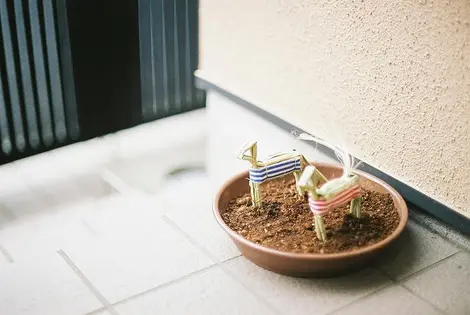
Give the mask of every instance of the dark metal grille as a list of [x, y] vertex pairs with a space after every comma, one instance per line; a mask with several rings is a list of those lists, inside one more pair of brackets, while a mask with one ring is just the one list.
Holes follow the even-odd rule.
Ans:
[[192, 0], [139, 0], [139, 19], [141, 82], [142, 116], [146, 120], [151, 120], [194, 109], [204, 107], [205, 103], [205, 97], [203, 91], [195, 88], [193, 74], [197, 67], [198, 51], [197, 39], [198, 33], [198, 1]]
[[31, 149], [45, 148], [79, 138], [79, 129], [71, 55], [67, 21], [67, 5], [65, 0], [16, 0], [12, 1], [0, 0], [0, 35], [2, 46], [0, 54], [0, 126], [1, 150], [4, 154], [21, 153]]
[[143, 123], [200, 108], [205, 106], [205, 93], [195, 87], [194, 73], [198, 63], [198, 0], [0, 0], [0, 164], [5, 163], [76, 142], [98, 137]]

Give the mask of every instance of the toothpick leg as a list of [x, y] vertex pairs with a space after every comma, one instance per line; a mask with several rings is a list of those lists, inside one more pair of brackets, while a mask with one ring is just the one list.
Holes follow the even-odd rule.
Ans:
[[316, 233], [319, 240], [324, 242], [327, 239], [326, 232], [324, 225], [323, 218], [321, 215], [316, 214], [314, 215], [315, 229]]
[[359, 218], [361, 217], [361, 205], [362, 201], [361, 197], [359, 197], [352, 200], [350, 206], [350, 212], [354, 217]]
[[260, 185], [261, 184], [257, 183], [250, 182], [250, 191], [252, 199], [252, 205], [255, 206], [260, 206], [261, 204], [261, 200]]
[[303, 193], [302, 188], [298, 185], [297, 184], [300, 178], [301, 174], [301, 172], [299, 171], [294, 171], [293, 174], [295, 178], [296, 183], [296, 187], [299, 197], [300, 200], [303, 196]]

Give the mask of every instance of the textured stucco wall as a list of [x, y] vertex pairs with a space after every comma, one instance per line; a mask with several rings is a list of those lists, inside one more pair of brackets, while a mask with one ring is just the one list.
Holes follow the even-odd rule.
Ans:
[[310, 132], [336, 142], [340, 139], [348, 144], [353, 154], [374, 166], [431, 196], [449, 206], [470, 216], [470, 6], [469, 0], [446, 1], [430, 0], [411, 1], [393, 0], [387, 1], [263, 0], [200, 0], [201, 40], [200, 75], [247, 100]]

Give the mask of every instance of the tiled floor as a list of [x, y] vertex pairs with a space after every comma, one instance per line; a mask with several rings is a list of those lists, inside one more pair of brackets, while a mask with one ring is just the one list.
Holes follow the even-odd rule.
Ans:
[[[187, 137], [171, 150], [160, 144], [152, 149], [138, 150], [136, 144], [142, 135], [134, 131], [92, 142], [93, 158], [88, 155], [89, 146], [82, 144], [60, 153], [54, 153], [0, 168], [0, 315], [56, 315], [238, 314], [361, 314], [409, 314], [413, 315], [456, 314], [470, 314], [470, 254], [461, 247], [433, 233], [424, 226], [412, 221], [396, 247], [397, 253], [384, 256], [381, 264], [349, 276], [332, 279], [300, 279], [281, 276], [257, 267], [243, 258], [214, 220], [211, 211], [211, 195], [206, 174], [201, 169], [181, 174], [165, 180], [161, 175], [162, 168], [154, 165], [158, 160], [168, 168], [175, 166], [172, 151], [178, 154], [180, 164], [200, 164], [203, 146], [193, 144], [204, 139]], [[81, 160], [76, 168], [70, 166], [71, 157]], [[124, 149], [131, 142], [134, 154]], [[50, 172], [57, 164], [61, 171]], [[183, 161], [182, 156], [190, 157], [191, 161]], [[161, 159], [165, 155], [172, 163]]]

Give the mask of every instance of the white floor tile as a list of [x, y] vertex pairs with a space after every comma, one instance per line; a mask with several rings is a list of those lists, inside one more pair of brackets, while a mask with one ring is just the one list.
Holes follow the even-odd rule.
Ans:
[[208, 206], [203, 209], [195, 209], [187, 208], [186, 211], [175, 211], [168, 214], [167, 217], [192, 238], [207, 250], [220, 262], [221, 262], [240, 255], [239, 251], [228, 236], [217, 223], [212, 213], [212, 209]]
[[210, 190], [209, 183], [209, 179], [205, 172], [200, 170], [193, 171], [183, 172], [182, 174], [171, 177], [165, 180], [165, 187], [156, 194], [160, 197], [175, 210], [182, 212], [189, 212], [199, 213], [200, 211], [204, 211], [212, 206], [213, 195]]
[[383, 257], [380, 267], [382, 269], [394, 279], [400, 279], [410, 275], [459, 251], [454, 245], [423, 227], [410, 220], [404, 232], [393, 246], [388, 254]]
[[217, 223], [213, 215], [212, 206], [213, 197], [208, 184], [209, 180], [206, 174], [203, 170], [194, 170], [175, 175], [167, 181], [167, 185], [163, 191], [158, 194], [172, 207], [166, 213], [167, 217], [192, 238], [207, 250], [219, 261], [224, 261], [240, 255], [239, 251], [224, 231], [220, 227]]
[[16, 219], [20, 218], [24, 216], [32, 215], [44, 212], [48, 210], [53, 207], [53, 202], [48, 196], [43, 193], [38, 192], [30, 190], [26, 190], [21, 193], [16, 194], [12, 195], [5, 195], [0, 198], [0, 208], [3, 208], [4, 215], [8, 212], [7, 216]]
[[12, 264], [0, 265], [0, 302], [1, 314], [10, 315], [82, 315], [93, 310], [101, 306], [97, 299], [90, 293], [80, 280], [66, 264], [57, 254], [53, 255], [39, 255], [30, 261], [20, 262], [16, 262]]
[[90, 214], [85, 220], [91, 229], [96, 231], [97, 237], [91, 240], [86, 238], [79, 246], [70, 246], [63, 249], [70, 257], [104, 296], [113, 303], [122, 299], [150, 289], [213, 264], [211, 260], [205, 256], [186, 239], [161, 219], [158, 209], [159, 203], [152, 204], [138, 201], [139, 197], [123, 197], [110, 198], [97, 204], [98, 211]]
[[35, 215], [21, 217], [14, 221], [6, 223], [0, 230], [0, 242], [11, 255], [14, 261], [28, 261], [33, 259], [39, 255], [55, 255], [58, 249], [81, 246], [83, 241], [92, 242], [95, 236], [85, 223], [85, 215], [89, 212], [93, 213], [95, 209], [93, 202], [84, 202], [62, 208], [50, 208]]
[[88, 174], [68, 178], [65, 180], [47, 185], [43, 185], [39, 190], [49, 198], [55, 207], [63, 207], [67, 205], [79, 203], [89, 200], [95, 200], [105, 196], [116, 192], [109, 184], [97, 175], [93, 174]]
[[429, 304], [398, 285], [394, 285], [373, 294], [352, 304], [337, 312], [335, 312], [331, 315], [396, 315], [400, 314], [419, 315], [443, 315]]
[[461, 252], [441, 262], [433, 267], [413, 276], [404, 283], [404, 286], [408, 288], [414, 293], [451, 315], [469, 314], [470, 310], [470, 254]]
[[390, 281], [375, 271], [370, 269], [344, 277], [328, 279], [316, 279], [294, 278], [281, 275], [268, 271], [257, 266], [248, 261], [243, 256], [230, 261], [225, 264], [229, 271], [233, 273], [236, 278], [279, 310], [281, 314], [316, 315], [327, 314], [363, 297], [391, 283]]
[[122, 305], [117, 306], [116, 309], [121, 315], [152, 315], [156, 314], [175, 315], [199, 314], [210, 315], [216, 315], [220, 314], [229, 315], [234, 315], [243, 314], [248, 315], [273, 314], [270, 310], [248, 291], [217, 268], [214, 268], [199, 274], [189, 277], [179, 282], [137, 298]]

